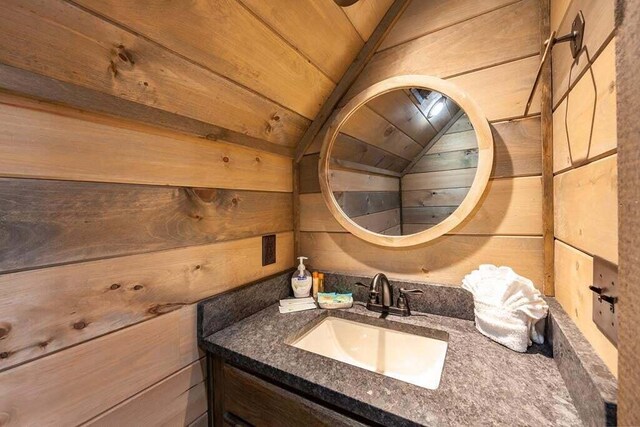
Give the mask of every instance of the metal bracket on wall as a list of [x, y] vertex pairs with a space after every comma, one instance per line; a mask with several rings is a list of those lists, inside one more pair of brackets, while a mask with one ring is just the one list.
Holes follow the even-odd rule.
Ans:
[[541, 60], [532, 89], [526, 104], [524, 115], [527, 116], [537, 87], [539, 83], [544, 64], [549, 58], [551, 50], [555, 44], [566, 42], [570, 42], [571, 53], [573, 58], [576, 59], [582, 49], [584, 36], [585, 20], [581, 11], [579, 11], [576, 16], [572, 24], [571, 32], [565, 35], [556, 38], [556, 32], [553, 30], [549, 37], [544, 43], [546, 47]]
[[572, 24], [571, 32], [563, 36], [555, 38], [552, 43], [555, 44], [569, 41], [573, 59], [576, 59], [580, 52], [582, 48], [584, 35], [585, 23], [584, 17], [581, 11], [579, 11], [576, 16]]
[[617, 346], [617, 330], [618, 326], [616, 305], [618, 302], [619, 289], [618, 280], [618, 269], [616, 265], [603, 259], [594, 256], [593, 267], [593, 285], [588, 287], [593, 293], [593, 311], [592, 318], [598, 327], [611, 342]]

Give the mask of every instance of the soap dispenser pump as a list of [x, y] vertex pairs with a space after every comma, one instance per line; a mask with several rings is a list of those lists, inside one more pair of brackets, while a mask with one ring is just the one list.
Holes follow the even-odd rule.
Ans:
[[312, 286], [312, 276], [305, 266], [303, 261], [309, 258], [301, 256], [298, 257], [299, 261], [299, 265], [296, 272], [292, 275], [291, 284], [295, 298], [308, 297]]

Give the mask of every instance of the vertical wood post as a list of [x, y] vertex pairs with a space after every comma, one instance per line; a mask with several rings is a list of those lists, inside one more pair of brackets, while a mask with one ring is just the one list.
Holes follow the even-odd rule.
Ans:
[[293, 261], [295, 266], [296, 257], [304, 255], [300, 253], [300, 167], [302, 166], [293, 159], [292, 161], [293, 175], [293, 191], [292, 195], [293, 199], [293, 216], [294, 238], [294, 257]]
[[[543, 261], [544, 270], [543, 281], [543, 291], [546, 296], [554, 296], [554, 228], [553, 155], [552, 83], [552, 70], [551, 57], [543, 65], [540, 82], [541, 96], [541, 131], [542, 153], [542, 205]], [[540, 0], [541, 14], [541, 23], [540, 27], [541, 39], [541, 52], [545, 50], [544, 42], [550, 35], [550, 0]]]
[[618, 145], [618, 191], [619, 209], [618, 213], [619, 231], [619, 277], [620, 289], [618, 345], [619, 357], [618, 419], [619, 425], [631, 426], [640, 424], [640, 335], [638, 334], [640, 321], [640, 148], [637, 138], [640, 133], [640, 121], [637, 116], [640, 105], [640, 74], [637, 69], [640, 62], [640, 3], [636, 0], [618, 0], [616, 10], [617, 39], [616, 44], [617, 127]]

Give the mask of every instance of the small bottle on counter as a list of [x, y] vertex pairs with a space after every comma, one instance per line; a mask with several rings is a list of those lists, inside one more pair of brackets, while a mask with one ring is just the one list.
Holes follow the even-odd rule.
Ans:
[[313, 272], [312, 275], [312, 280], [313, 298], [317, 299], [317, 295], [319, 291], [319, 276], [318, 272]]
[[318, 273], [318, 292], [323, 292], [325, 291], [324, 286], [324, 274], [322, 273]]
[[307, 257], [302, 257], [298, 257], [300, 263], [298, 267], [298, 271], [292, 275], [291, 280], [291, 285], [294, 295], [294, 297], [298, 298], [309, 297], [312, 286], [312, 277], [311, 273], [307, 270], [305, 264], [304, 266], [303, 260], [308, 259]]

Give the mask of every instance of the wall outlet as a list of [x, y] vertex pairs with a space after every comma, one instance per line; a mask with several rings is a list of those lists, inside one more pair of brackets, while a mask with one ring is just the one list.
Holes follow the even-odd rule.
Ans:
[[276, 235], [266, 235], [262, 237], [262, 266], [273, 264], [276, 262]]

